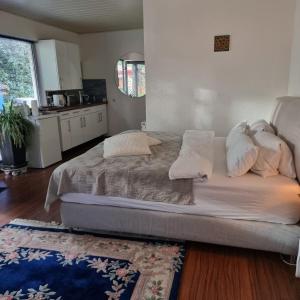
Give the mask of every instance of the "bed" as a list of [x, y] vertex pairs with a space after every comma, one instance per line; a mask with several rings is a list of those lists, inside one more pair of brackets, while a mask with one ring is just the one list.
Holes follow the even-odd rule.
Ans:
[[[214, 169], [212, 178], [206, 184], [193, 180], [193, 189], [194, 205], [181, 205], [156, 201], [146, 201], [113, 196], [103, 196], [94, 194], [69, 192], [60, 194], [61, 204], [61, 215], [64, 225], [84, 229], [161, 237], [173, 239], [181, 239], [279, 252], [285, 254], [293, 255], [297, 253], [300, 236], [300, 227], [297, 223], [300, 218], [300, 208], [299, 185], [297, 181], [279, 175], [265, 179], [251, 173], [235, 179], [227, 177], [225, 158], [225, 138], [214, 138]], [[273, 118], [273, 124], [279, 135], [285, 139], [293, 150], [298, 178], [300, 174], [300, 100], [296, 98], [287, 97], [279, 99]]]

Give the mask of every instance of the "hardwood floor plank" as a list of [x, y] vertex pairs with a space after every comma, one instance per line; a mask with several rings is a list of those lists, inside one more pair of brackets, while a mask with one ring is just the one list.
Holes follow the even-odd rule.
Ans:
[[188, 249], [188, 254], [186, 261], [181, 289], [180, 292], [180, 299], [253, 299], [251, 288], [247, 257], [239, 253], [245, 250], [242, 250], [235, 248], [201, 244], [191, 244]]
[[278, 254], [271, 254], [265, 253], [264, 257], [260, 255], [251, 255], [251, 285], [253, 286], [253, 290], [255, 294], [255, 299], [300, 299], [300, 283], [299, 279], [295, 279], [294, 274], [295, 270], [294, 267], [290, 267], [281, 262]]

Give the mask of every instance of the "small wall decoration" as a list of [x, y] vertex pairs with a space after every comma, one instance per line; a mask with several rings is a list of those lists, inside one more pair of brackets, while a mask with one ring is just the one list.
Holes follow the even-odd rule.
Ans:
[[214, 51], [217, 52], [221, 52], [230, 51], [230, 35], [222, 35], [218, 36], [215, 36], [214, 47]]

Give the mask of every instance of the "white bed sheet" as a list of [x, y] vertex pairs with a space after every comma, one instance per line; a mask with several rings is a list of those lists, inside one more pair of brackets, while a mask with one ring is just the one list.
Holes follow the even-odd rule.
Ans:
[[62, 201], [86, 204], [91, 204], [158, 211], [208, 216], [237, 219], [263, 221], [267, 222], [287, 224], [294, 224], [298, 222], [300, 218], [300, 190], [298, 182], [289, 178], [280, 175], [266, 178], [250, 173], [238, 178], [231, 178], [227, 176], [225, 142], [225, 138], [214, 138], [214, 168], [213, 175], [209, 181], [205, 183], [195, 180], [193, 185], [194, 205], [177, 205], [159, 202], [153, 202], [126, 198], [102, 196], [88, 194], [72, 193], [65, 194], [60, 197]]

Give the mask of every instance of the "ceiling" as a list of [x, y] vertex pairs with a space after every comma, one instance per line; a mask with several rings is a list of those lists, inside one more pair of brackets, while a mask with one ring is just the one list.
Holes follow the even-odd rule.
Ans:
[[143, 7], [142, 0], [0, 0], [0, 10], [8, 12], [47, 24], [78, 33], [88, 33], [109, 31], [135, 29], [143, 27]]

